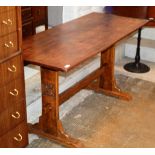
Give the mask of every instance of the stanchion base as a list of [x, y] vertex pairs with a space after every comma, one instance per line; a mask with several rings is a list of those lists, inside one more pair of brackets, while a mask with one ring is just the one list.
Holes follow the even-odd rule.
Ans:
[[142, 63], [138, 63], [132, 62], [133, 63], [129, 63], [125, 65], [124, 64], [124, 69], [130, 72], [137, 73], [145, 73], [151, 70], [150, 69], [147, 65], [146, 65]]

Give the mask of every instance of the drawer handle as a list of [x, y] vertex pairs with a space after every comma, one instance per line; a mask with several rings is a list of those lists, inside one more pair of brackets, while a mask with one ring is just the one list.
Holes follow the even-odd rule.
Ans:
[[14, 137], [14, 141], [15, 140], [19, 142], [22, 141], [23, 138], [21, 134], [19, 132], [18, 137]]
[[5, 43], [5, 45], [4, 43], [5, 47], [10, 48], [10, 47], [14, 47], [13, 41], [12, 43], [10, 40], [9, 44]]
[[8, 69], [10, 72], [16, 72], [17, 69], [16, 68], [13, 64], [11, 69], [9, 66]]
[[12, 25], [12, 21], [13, 20], [9, 19], [8, 20], [9, 25]]
[[8, 22], [4, 20], [1, 22], [6, 25], [8, 25]]
[[18, 96], [18, 91], [19, 90], [15, 89], [11, 92], [10, 90], [10, 94], [13, 96]]
[[21, 113], [17, 112], [16, 113], [11, 115], [13, 118], [18, 119], [20, 118], [20, 114]]
[[38, 17], [41, 13], [40, 9], [38, 10], [37, 11], [37, 12]]
[[14, 47], [14, 45], [12, 41], [11, 41], [8, 43], [12, 46], [10, 47]]
[[4, 20], [2, 22], [3, 24], [8, 25], [12, 25], [12, 20], [10, 19], [6, 20], [8, 21]]
[[5, 47], [9, 48], [10, 46], [6, 43], [5, 42]]

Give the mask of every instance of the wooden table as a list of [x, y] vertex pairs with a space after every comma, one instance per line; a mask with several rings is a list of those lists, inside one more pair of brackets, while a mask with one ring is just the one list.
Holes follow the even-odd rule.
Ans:
[[[131, 96], [128, 94], [123, 92], [117, 87], [114, 75], [115, 44], [122, 39], [135, 31], [146, 24], [149, 21], [144, 20], [122, 17], [117, 16], [108, 14], [98, 13], [92, 13], [72, 21], [61, 25], [31, 37], [24, 41], [23, 44], [24, 61], [30, 63], [41, 66], [42, 99], [42, 114], [40, 117], [39, 122], [33, 125], [29, 123], [29, 130], [30, 132], [60, 143], [66, 146], [73, 147], [84, 147], [78, 140], [72, 138], [65, 133], [60, 119], [59, 118], [59, 106], [65, 101], [80, 90], [84, 88], [92, 89], [97, 92], [106, 94], [112, 96], [127, 100], [131, 100]], [[68, 72], [83, 62], [89, 59], [98, 54], [101, 53], [101, 64], [100, 68], [95, 71], [73, 86], [64, 92], [59, 95], [59, 72]]]

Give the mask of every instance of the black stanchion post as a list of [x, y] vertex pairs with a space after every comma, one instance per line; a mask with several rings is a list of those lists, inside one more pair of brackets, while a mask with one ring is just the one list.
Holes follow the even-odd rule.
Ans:
[[148, 66], [140, 62], [140, 51], [141, 37], [141, 33], [142, 29], [141, 27], [138, 31], [137, 46], [136, 54], [135, 58], [135, 62], [127, 63], [129, 64], [124, 65], [124, 69], [130, 72], [137, 73], [145, 73], [149, 71], [150, 69]]

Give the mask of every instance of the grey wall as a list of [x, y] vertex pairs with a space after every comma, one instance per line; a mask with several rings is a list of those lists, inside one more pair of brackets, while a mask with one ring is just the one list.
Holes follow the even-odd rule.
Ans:
[[63, 14], [63, 6], [48, 6], [48, 25], [51, 26], [55, 26], [62, 23], [63, 19], [62, 12]]

